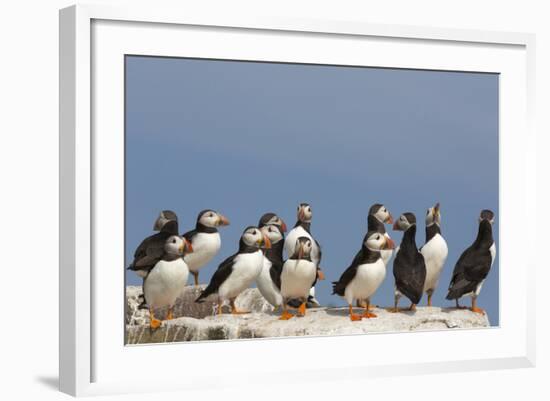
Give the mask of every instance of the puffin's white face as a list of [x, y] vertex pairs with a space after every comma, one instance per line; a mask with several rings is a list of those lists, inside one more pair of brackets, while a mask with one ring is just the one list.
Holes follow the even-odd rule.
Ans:
[[390, 213], [385, 206], [381, 206], [375, 214], [375, 217], [380, 221], [387, 224], [393, 224], [393, 219]]
[[214, 211], [207, 211], [200, 216], [199, 222], [203, 225], [207, 227], [213, 228], [215, 227], [229, 225], [229, 220], [224, 216]]
[[182, 255], [186, 253], [192, 252], [192, 248], [190, 244], [187, 240], [178, 236], [174, 235], [169, 237], [166, 241], [164, 246], [164, 250], [167, 254], [174, 255]]
[[246, 229], [242, 236], [243, 241], [246, 245], [255, 247], [259, 248], [263, 246], [267, 249], [271, 247], [271, 243], [268, 237], [264, 235], [260, 229], [256, 227], [253, 227]]
[[302, 222], [311, 222], [312, 216], [312, 210], [310, 205], [308, 204], [303, 204], [298, 206], [298, 211], [297, 216], [298, 214], [298, 220]]
[[268, 225], [261, 228], [262, 233], [270, 240], [271, 244], [273, 244], [277, 243], [283, 239], [283, 234], [281, 233], [281, 229], [276, 225], [274, 224], [270, 224], [272, 225]]
[[440, 206], [438, 202], [434, 207], [427, 209], [426, 220], [426, 225], [428, 226], [434, 224], [432, 223], [436, 223], [440, 226], [441, 222]]
[[275, 225], [279, 227], [280, 227], [283, 232], [286, 232], [287, 228], [285, 223], [279, 216], [275, 215], [266, 223], [266, 227], [268, 225]]
[[375, 251], [386, 249], [394, 249], [395, 246], [392, 240], [384, 235], [376, 232], [370, 235], [365, 242], [365, 246], [369, 249]]
[[312, 241], [307, 237], [299, 237], [296, 241], [295, 251], [293, 256], [297, 257], [297, 259], [300, 259], [305, 258], [310, 256], [312, 248]]
[[412, 225], [404, 214], [402, 214], [399, 218], [399, 219], [395, 221], [393, 228], [395, 230], [402, 231], [406, 231], [409, 227], [413, 226]]

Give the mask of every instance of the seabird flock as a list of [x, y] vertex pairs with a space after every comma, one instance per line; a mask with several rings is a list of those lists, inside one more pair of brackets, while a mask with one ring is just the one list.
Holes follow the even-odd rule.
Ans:
[[[229, 301], [232, 314], [248, 313], [237, 309], [235, 302], [238, 295], [255, 283], [262, 296], [276, 309], [281, 309], [280, 320], [287, 320], [297, 316], [305, 316], [307, 308], [320, 305], [315, 298], [315, 284], [325, 278], [321, 266], [322, 248], [311, 233], [312, 209], [306, 202], [298, 206], [296, 223], [285, 239], [286, 225], [278, 215], [268, 212], [261, 217], [257, 226], [246, 227], [240, 238], [237, 251], [221, 263], [208, 284], [195, 301], [200, 303], [210, 296], [217, 296], [217, 314], [222, 314], [222, 305]], [[442, 235], [440, 206], [438, 202], [427, 210], [425, 221], [426, 240], [422, 247], [417, 248], [416, 237], [417, 226], [415, 214], [408, 212], [404, 213], [394, 222], [391, 214], [383, 204], [375, 204], [370, 208], [368, 218], [368, 231], [364, 237], [361, 248], [338, 280], [332, 283], [333, 293], [345, 299], [349, 306], [349, 318], [354, 321], [376, 317], [371, 308], [371, 298], [385, 279], [387, 267], [394, 253], [393, 272], [395, 282], [393, 307], [389, 308], [390, 312], [414, 311], [426, 292], [428, 306], [432, 306], [432, 296], [437, 287], [448, 253], [447, 243]], [[153, 330], [161, 326], [161, 321], [154, 316], [155, 309], [167, 307], [166, 321], [172, 319], [174, 304], [187, 284], [189, 273], [193, 274], [195, 287], [199, 285], [199, 270], [207, 265], [220, 250], [221, 240], [218, 227], [229, 225], [229, 220], [218, 212], [208, 209], [200, 212], [194, 230], [179, 236], [177, 215], [171, 210], [162, 211], [154, 224], [155, 234], [144, 239], [134, 253], [134, 259], [128, 268], [143, 278], [143, 301], [139, 308], [148, 308], [150, 313], [150, 325]], [[482, 210], [479, 216], [478, 232], [474, 242], [461, 255], [454, 268], [446, 299], [455, 300], [457, 308], [466, 309], [459, 304], [460, 297], [471, 296], [471, 311], [482, 314], [486, 313], [475, 303], [495, 258], [496, 248], [492, 233], [494, 214], [491, 210]], [[393, 224], [393, 229], [404, 232], [400, 246], [396, 248], [385, 228], [385, 224]], [[404, 310], [398, 307], [399, 301], [404, 295], [412, 303]], [[353, 304], [363, 310], [362, 314], [354, 313]], [[288, 257], [284, 261], [283, 249]]]

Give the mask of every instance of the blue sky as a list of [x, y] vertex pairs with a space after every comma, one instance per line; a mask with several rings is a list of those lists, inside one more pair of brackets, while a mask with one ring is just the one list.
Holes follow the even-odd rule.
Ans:
[[[375, 202], [385, 203], [395, 218], [404, 211], [414, 212], [419, 222], [417, 246], [424, 244], [424, 216], [428, 207], [439, 201], [442, 209], [442, 230], [449, 246], [449, 256], [434, 298], [434, 305], [451, 306], [455, 304], [444, 299], [454, 265], [461, 252], [475, 240], [479, 210], [491, 208], [497, 215], [494, 233], [498, 245], [498, 75], [492, 74], [207, 60], [131, 56], [126, 58], [126, 263], [130, 261], [134, 250], [141, 240], [152, 233], [152, 224], [161, 209], [172, 209], [179, 215], [181, 232], [194, 228], [198, 211], [207, 208], [218, 210], [231, 220], [231, 225], [221, 230], [222, 248], [215, 260], [200, 272], [201, 283], [208, 282], [220, 261], [235, 252], [240, 234], [246, 226], [256, 224], [263, 212], [277, 212], [291, 228], [296, 219], [296, 205], [301, 202], [311, 203], [314, 212], [312, 233], [324, 248], [322, 266], [328, 279], [317, 285], [317, 296], [322, 304], [345, 305], [343, 300], [331, 294], [330, 281], [337, 280], [360, 247], [365, 232], [368, 208]], [[498, 256], [477, 303], [487, 310], [492, 324], [498, 325]], [[393, 276], [390, 263], [385, 281], [372, 300], [379, 305], [390, 305], [393, 300]], [[127, 284], [141, 284], [141, 279], [129, 272]], [[391, 237], [399, 242], [402, 235], [388, 227]]]

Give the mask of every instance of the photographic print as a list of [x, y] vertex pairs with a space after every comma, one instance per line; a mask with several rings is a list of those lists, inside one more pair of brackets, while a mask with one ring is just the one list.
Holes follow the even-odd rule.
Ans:
[[328, 65], [141, 56], [125, 56], [125, 256], [126, 344], [202, 341], [486, 328], [499, 325], [499, 209], [498, 74]]

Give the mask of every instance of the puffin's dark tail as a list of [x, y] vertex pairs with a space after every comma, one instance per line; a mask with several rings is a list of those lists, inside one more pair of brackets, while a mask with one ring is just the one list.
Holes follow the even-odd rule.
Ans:
[[339, 281], [334, 281], [336, 282], [332, 282], [332, 295], [338, 295], [343, 296], [345, 291], [345, 288], [342, 288]]
[[197, 303], [203, 303], [208, 296], [214, 293], [214, 291], [210, 285], [202, 291], [200, 295], [195, 301]]

